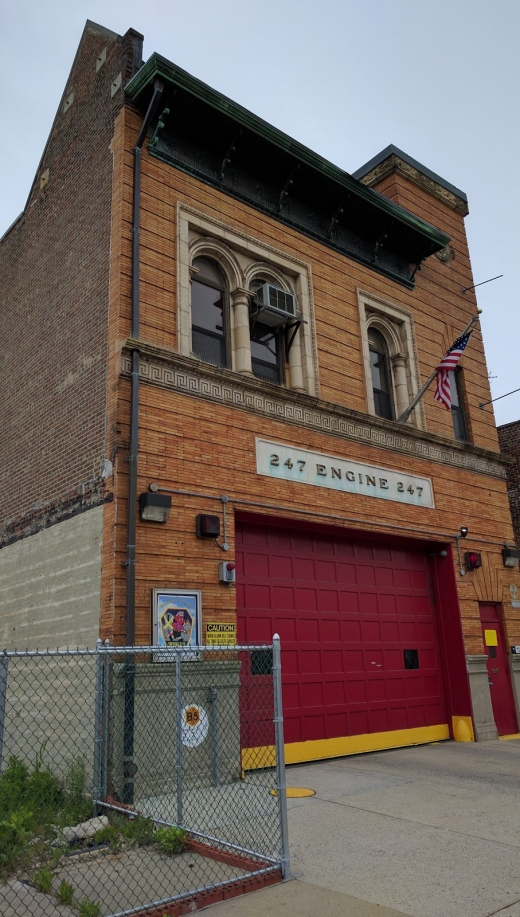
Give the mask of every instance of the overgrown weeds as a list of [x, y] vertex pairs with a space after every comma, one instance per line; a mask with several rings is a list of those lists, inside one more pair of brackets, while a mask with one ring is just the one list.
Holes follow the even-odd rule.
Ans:
[[[86, 898], [79, 902], [74, 898], [75, 888], [64, 878], [58, 888], [54, 885], [55, 873], [69, 847], [63, 840], [61, 829], [88, 820], [92, 815], [92, 798], [86, 792], [86, 771], [83, 759], [78, 757], [71, 761], [64, 779], [57, 778], [43, 762], [44, 745], [32, 767], [15, 757], [11, 757], [7, 768], [0, 777], [0, 883], [13, 874], [29, 874], [34, 887], [43, 894], [54, 895], [57, 902], [75, 908], [81, 917], [99, 917], [100, 905]], [[87, 850], [93, 846], [107, 845], [113, 854], [129, 847], [155, 846], [168, 856], [179, 854], [186, 848], [187, 833], [178, 827], [161, 827], [156, 830], [153, 819], [141, 816], [129, 817], [110, 812], [110, 823], [96, 832], [95, 836], [77, 844]]]
[[85, 793], [85, 764], [79, 757], [70, 764], [65, 780], [61, 781], [43, 763], [44, 745], [31, 768], [15, 757], [11, 757], [7, 768], [0, 778], [0, 879], [4, 878], [16, 868], [27, 868], [33, 859], [41, 859], [47, 850], [46, 842], [53, 837], [52, 825], [62, 826], [79, 822], [90, 816], [92, 803]]
[[179, 854], [185, 849], [187, 840], [187, 835], [186, 831], [180, 828], [172, 826], [173, 827], [162, 827], [157, 829], [155, 836], [158, 843], [162, 851], [168, 854], [173, 855]]

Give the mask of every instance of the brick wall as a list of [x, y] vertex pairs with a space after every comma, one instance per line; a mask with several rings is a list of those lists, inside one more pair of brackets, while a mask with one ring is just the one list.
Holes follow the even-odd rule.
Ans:
[[[123, 38], [92, 23], [87, 23], [25, 210], [0, 242], [0, 270], [2, 334], [1, 358], [2, 398], [0, 405], [0, 543], [11, 542], [62, 518], [106, 498], [103, 463], [110, 455], [106, 445], [106, 376], [112, 164], [111, 143], [115, 116], [123, 103], [123, 88], [140, 61], [141, 37], [131, 29]], [[122, 86], [112, 94], [113, 87], [120, 74]]]
[[[483, 551], [483, 569], [461, 579], [454, 559], [467, 652], [483, 652], [478, 601], [507, 601], [507, 574], [502, 566], [501, 543], [511, 531], [505, 482], [499, 478], [379, 447], [376, 443], [361, 444], [293, 424], [288, 425], [250, 411], [169, 390], [158, 381], [140, 386], [138, 494], [154, 480], [163, 487], [230, 497], [228, 539], [234, 551], [234, 513], [245, 499], [280, 507], [279, 514], [293, 521], [320, 521], [342, 526], [341, 517], [356, 520], [351, 527], [361, 531], [395, 523], [432, 540], [450, 542], [463, 523], [471, 529], [467, 549]], [[311, 265], [318, 343], [321, 400], [342, 409], [367, 412], [357, 292], [359, 288], [410, 311], [414, 317], [422, 382], [430, 374], [461, 321], [464, 326], [476, 305], [460, 291], [464, 282], [470, 285], [471, 271], [462, 220], [459, 216], [456, 259], [447, 265], [431, 257], [418, 276], [416, 290], [409, 290], [331, 250], [149, 155], [145, 146], [143, 150], [141, 229], [141, 340], [165, 349], [164, 358], [174, 374], [178, 350], [176, 315], [177, 269], [177, 203], [182, 203]], [[131, 151], [141, 120], [128, 107], [122, 111], [116, 124], [110, 320], [110, 404], [116, 445], [114, 501], [104, 512], [102, 637], [124, 641], [126, 532], [130, 382], [120, 375], [120, 347], [131, 328], [130, 268], [131, 234]], [[235, 620], [235, 590], [218, 582], [218, 562], [227, 556], [212, 542], [205, 543], [195, 537], [195, 515], [200, 512], [219, 513], [221, 504], [202, 497], [174, 495], [168, 525], [138, 524], [136, 547], [137, 554], [136, 625], [137, 641], [146, 643], [151, 639], [150, 589], [159, 586], [203, 589], [203, 612], [217, 620]], [[436, 508], [428, 510], [344, 494], [267, 479], [256, 474], [255, 436], [433, 478]], [[478, 410], [478, 400], [487, 400], [489, 390], [481, 337], [476, 334], [471, 353], [473, 438], [476, 445], [498, 452], [493, 417]], [[455, 445], [451, 417], [430, 395], [425, 404], [427, 430]], [[297, 406], [314, 410], [314, 398], [301, 394]], [[510, 629], [520, 634], [520, 616], [509, 616]], [[259, 380], [251, 381], [249, 396], [263, 388]]]
[[503, 453], [514, 459], [514, 463], [507, 468], [507, 488], [516, 544], [520, 546], [520, 421], [516, 421], [498, 427], [497, 430], [500, 447]]

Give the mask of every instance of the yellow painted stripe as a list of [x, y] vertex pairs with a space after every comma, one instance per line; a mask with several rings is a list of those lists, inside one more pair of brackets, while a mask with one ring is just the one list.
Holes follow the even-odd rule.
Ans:
[[[317, 792], [309, 788], [287, 787], [285, 792], [286, 798], [303, 798], [315, 796]], [[278, 789], [273, 789], [269, 791], [271, 795], [276, 796], [278, 795]]]
[[505, 735], [501, 735], [497, 737], [501, 740], [515, 740], [520, 739], [520, 733], [515, 733], [517, 734]]
[[242, 749], [242, 771], [274, 767], [276, 764], [275, 746], [265, 746], [263, 747], [258, 747]]
[[[448, 739], [450, 735], [448, 723], [434, 726], [359, 735], [285, 744], [285, 758], [287, 764], [297, 763], [335, 757], [345, 756], [390, 748], [421, 744]], [[242, 749], [242, 765], [243, 771], [265, 767], [272, 767], [275, 763], [275, 750], [273, 746]]]

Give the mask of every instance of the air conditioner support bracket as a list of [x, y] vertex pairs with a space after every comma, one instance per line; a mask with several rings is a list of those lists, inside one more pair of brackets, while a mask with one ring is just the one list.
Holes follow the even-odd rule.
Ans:
[[[286, 334], [285, 344], [286, 354], [288, 356], [293, 342], [300, 326], [302, 323], [306, 323], [303, 319], [299, 319], [294, 322], [284, 326], [284, 330]], [[292, 335], [288, 336], [287, 332], [292, 331]]]

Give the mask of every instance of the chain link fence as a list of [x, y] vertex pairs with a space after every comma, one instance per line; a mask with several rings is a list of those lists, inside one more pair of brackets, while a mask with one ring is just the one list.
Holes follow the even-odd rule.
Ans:
[[124, 917], [141, 913], [153, 917], [179, 914], [280, 878], [289, 873], [279, 639], [272, 646], [172, 648], [98, 646], [93, 650], [4, 652], [0, 657], [0, 914], [4, 917], [73, 917]]

